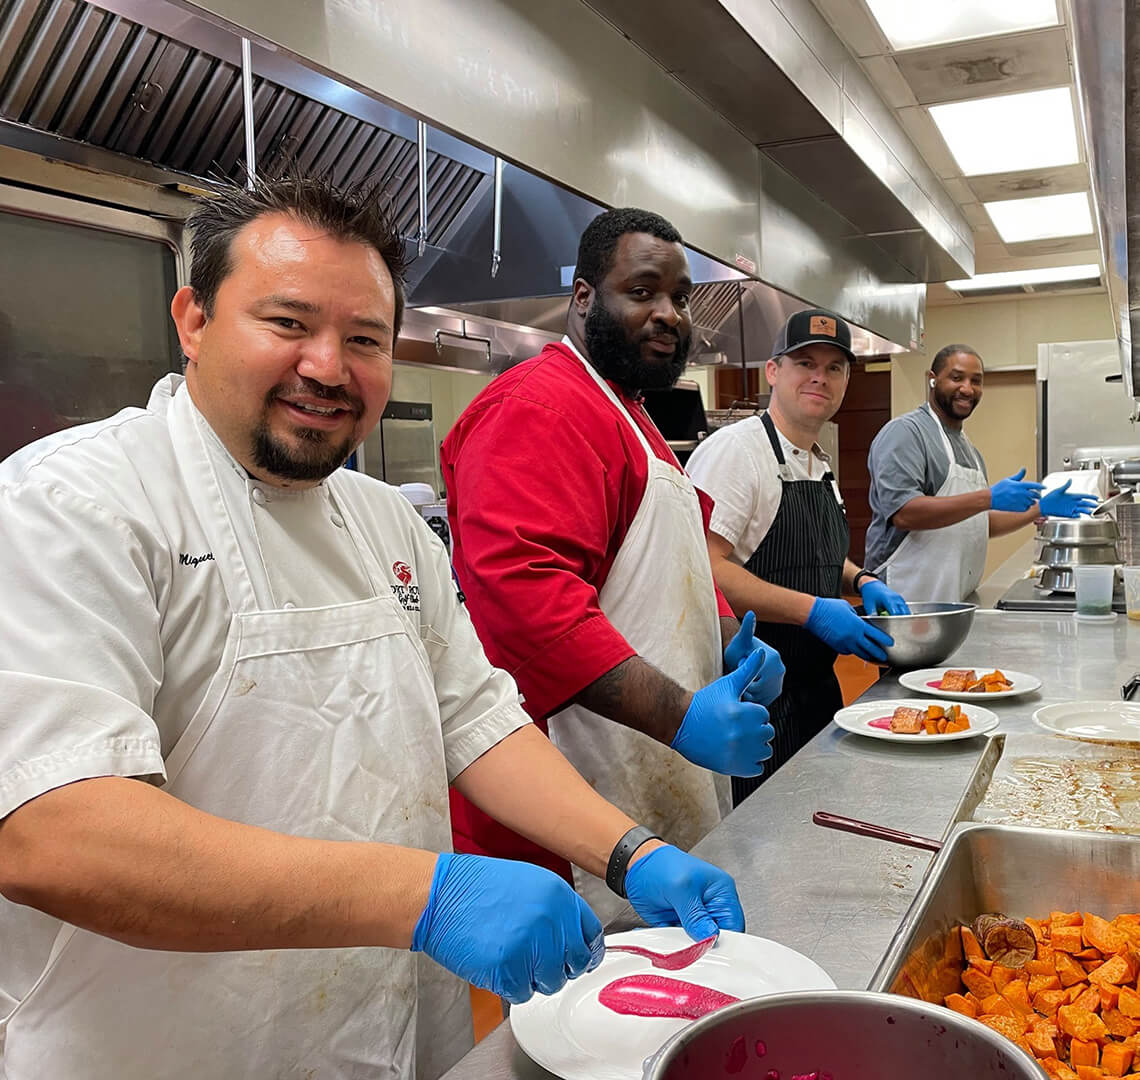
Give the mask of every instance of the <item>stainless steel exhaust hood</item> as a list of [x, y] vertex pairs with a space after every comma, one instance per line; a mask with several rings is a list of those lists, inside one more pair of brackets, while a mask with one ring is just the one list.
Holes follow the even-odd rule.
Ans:
[[1072, 0], [1076, 75], [1089, 155], [1102, 258], [1121, 354], [1121, 371], [1127, 395], [1132, 399], [1132, 419], [1140, 417], [1140, 64], [1140, 2], [1136, 0]]

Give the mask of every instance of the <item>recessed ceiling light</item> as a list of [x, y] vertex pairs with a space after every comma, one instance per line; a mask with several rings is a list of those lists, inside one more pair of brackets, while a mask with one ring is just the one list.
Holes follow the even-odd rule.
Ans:
[[1082, 264], [1078, 265], [992, 273], [977, 275], [972, 278], [944, 282], [946, 286], [958, 292], [992, 289], [1009, 286], [1069, 282], [1094, 282], [1099, 280], [1100, 269], [1098, 264]]
[[1080, 161], [1071, 92], [1067, 86], [1052, 89], [984, 98], [933, 106], [929, 110], [963, 175], [968, 176], [1034, 169], [1076, 163]]
[[1055, 25], [1059, 23], [1056, 0], [919, 0], [867, 0], [872, 13], [894, 50], [898, 51]]
[[1050, 196], [989, 202], [983, 204], [1002, 240], [1007, 243], [1012, 243], [1073, 236], [1082, 236], [1093, 232], [1091, 212], [1087, 193], [1077, 192]]

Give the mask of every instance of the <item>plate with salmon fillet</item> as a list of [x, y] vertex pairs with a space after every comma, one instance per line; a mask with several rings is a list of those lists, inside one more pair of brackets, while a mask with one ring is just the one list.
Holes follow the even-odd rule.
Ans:
[[834, 718], [837, 725], [848, 732], [878, 739], [914, 744], [932, 744], [971, 738], [989, 731], [997, 726], [999, 719], [995, 713], [971, 702], [962, 701], [931, 703], [927, 700], [913, 699], [892, 699], [875, 701], [858, 702], [837, 712]]
[[899, 684], [911, 691], [941, 697], [964, 700], [974, 698], [992, 700], [1014, 697], [1035, 691], [1041, 687], [1041, 680], [1033, 675], [1000, 668], [970, 667], [960, 664], [952, 668], [933, 668], [910, 671], [899, 676]]

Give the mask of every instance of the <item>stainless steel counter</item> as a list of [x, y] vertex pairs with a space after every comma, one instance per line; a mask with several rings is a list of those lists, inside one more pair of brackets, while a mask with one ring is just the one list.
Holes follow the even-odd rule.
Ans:
[[[750, 932], [781, 942], [809, 956], [829, 972], [840, 988], [865, 988], [920, 883], [932, 855], [814, 826], [811, 814], [820, 808], [937, 838], [945, 834], [981, 749], [982, 738], [933, 747], [903, 746], [845, 733], [832, 724], [700, 843], [695, 853], [735, 874]], [[984, 611], [977, 612], [970, 635], [951, 661], [986, 670], [996, 666], [1037, 675], [1044, 685], [1036, 694], [985, 703], [1002, 717], [999, 731], [1035, 731], [1030, 715], [1043, 704], [1069, 700], [1118, 698], [1120, 685], [1140, 667], [1140, 624], [1119, 615], [1113, 624], [1077, 623], [1071, 616]], [[447, 1074], [445, 1080], [539, 1080], [553, 1075], [533, 1063], [515, 1044], [508, 1024], [503, 1023]], [[889, 672], [863, 696], [867, 700], [909, 695]]]

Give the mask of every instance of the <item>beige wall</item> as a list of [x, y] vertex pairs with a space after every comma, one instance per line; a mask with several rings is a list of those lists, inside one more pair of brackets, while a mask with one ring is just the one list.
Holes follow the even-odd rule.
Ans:
[[[1028, 477], [1036, 477], [1037, 444], [1035, 371], [1038, 343], [1108, 339], [1114, 337], [1114, 327], [1105, 293], [1070, 296], [1030, 297], [1013, 300], [987, 300], [928, 308], [926, 314], [926, 354], [905, 353], [892, 358], [891, 397], [892, 417], [918, 407], [926, 398], [925, 373], [935, 352], [946, 343], [970, 344], [985, 359], [987, 374], [984, 399], [965, 431], [984, 456], [991, 481], [1026, 467]], [[986, 577], [1027, 540], [1027, 530], [991, 541], [985, 573]], [[1034, 370], [1002, 373], [999, 368], [1026, 367]]]

